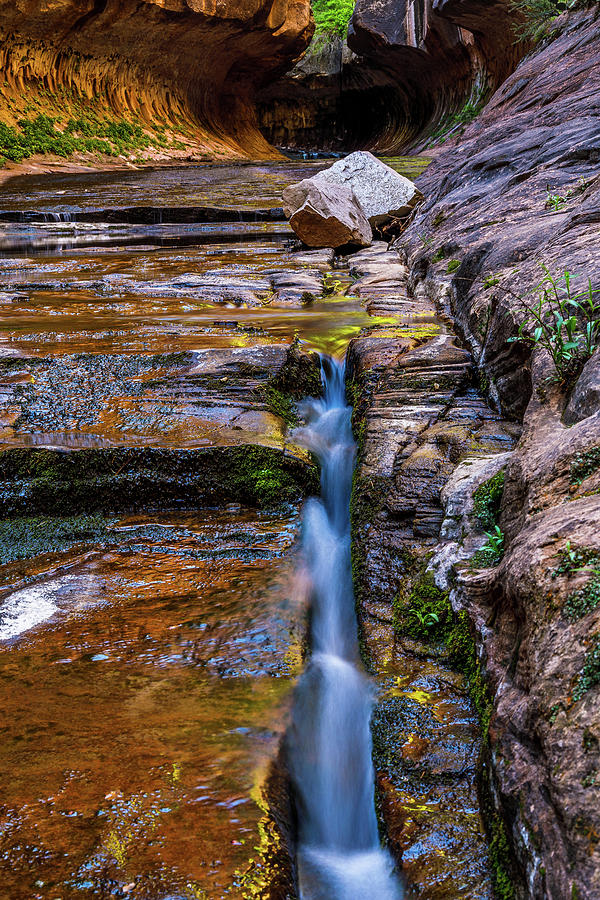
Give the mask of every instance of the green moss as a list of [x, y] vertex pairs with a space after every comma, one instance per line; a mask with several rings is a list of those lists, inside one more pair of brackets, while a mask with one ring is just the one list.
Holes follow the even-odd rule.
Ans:
[[600, 469], [600, 447], [596, 447], [584, 452], [576, 454], [571, 465], [570, 472], [570, 484], [580, 485], [586, 479]]
[[291, 428], [295, 427], [299, 424], [299, 420], [296, 409], [296, 405], [292, 399], [281, 391], [277, 390], [273, 385], [267, 385], [264, 389], [264, 394], [266, 402], [270, 411], [284, 420], [287, 426]]
[[573, 702], [579, 702], [587, 692], [600, 684], [600, 634], [594, 636], [592, 645], [586, 656], [583, 668], [578, 678], [573, 695]]
[[25, 517], [0, 521], [0, 564], [30, 558], [43, 553], [58, 552], [79, 543], [95, 543], [107, 539], [111, 533], [110, 528], [113, 522], [98, 514], [64, 517], [45, 516], [35, 517]]
[[492, 879], [496, 900], [513, 900], [515, 896], [515, 887], [511, 876], [512, 862], [512, 855], [506, 827], [503, 818], [496, 812], [487, 823], [490, 838], [489, 845], [490, 859], [492, 870]]
[[394, 628], [397, 633], [423, 640], [442, 640], [446, 635], [449, 624], [452, 620], [452, 612], [448, 593], [441, 590], [436, 586], [433, 573], [422, 570], [405, 600], [397, 596], [394, 600]]
[[459, 269], [461, 264], [461, 261], [457, 259], [453, 259], [448, 261], [447, 268], [447, 274], [451, 274]]
[[450, 663], [456, 668], [464, 673], [468, 682], [469, 692], [480, 719], [484, 740], [488, 739], [488, 732], [492, 711], [492, 700], [481, 669], [481, 665], [477, 657], [475, 644], [470, 629], [467, 613], [463, 610], [455, 616], [449, 629], [446, 640]]
[[491, 478], [481, 484], [473, 493], [473, 510], [474, 514], [484, 529], [489, 531], [497, 525], [499, 516], [501, 503], [505, 480], [505, 469], [502, 469]]
[[50, 515], [58, 509], [65, 515], [95, 510], [110, 511], [154, 508], [172, 503], [189, 507], [230, 500], [263, 507], [278, 505], [318, 491], [318, 472], [316, 467], [273, 448], [244, 445], [237, 447], [200, 448], [189, 450], [172, 450], [149, 448], [79, 450], [70, 452], [33, 449], [11, 449], [0, 453], [0, 512], [4, 517], [35, 513]]

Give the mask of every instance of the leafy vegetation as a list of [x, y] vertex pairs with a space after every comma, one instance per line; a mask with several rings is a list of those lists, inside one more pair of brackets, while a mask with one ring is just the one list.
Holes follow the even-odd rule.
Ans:
[[338, 34], [345, 35], [347, 30], [348, 24], [354, 10], [355, 0], [313, 0], [312, 5], [317, 33], [323, 33]]
[[470, 561], [471, 568], [490, 568], [496, 566], [502, 558], [504, 550], [504, 535], [499, 526], [495, 526], [493, 531], [485, 533], [488, 539], [485, 545], [479, 550], [475, 552]]
[[484, 98], [480, 96], [478, 99], [469, 98], [465, 103], [461, 110], [447, 117], [440, 125], [436, 131], [432, 134], [429, 147], [433, 147], [437, 144], [442, 144], [452, 137], [462, 134], [467, 126], [477, 117], [482, 110], [484, 105]]
[[571, 465], [570, 474], [570, 483], [578, 486], [587, 478], [600, 469], [600, 447], [595, 447], [587, 451], [576, 454]]
[[447, 268], [447, 274], [451, 274], [459, 269], [461, 264], [461, 261], [457, 259], [453, 259], [448, 261]]
[[414, 584], [407, 598], [403, 602], [397, 597], [394, 602], [394, 620], [396, 630], [413, 638], [424, 640], [443, 639], [452, 613], [447, 592], [442, 591], [437, 587], [432, 573], [424, 571]]
[[546, 208], [555, 212], [562, 211], [571, 199], [576, 196], [584, 193], [589, 183], [581, 177], [574, 188], [567, 189], [564, 194], [554, 193], [548, 189], [545, 204]]
[[511, 0], [510, 9], [517, 15], [517, 20], [513, 27], [517, 42], [530, 43], [535, 43], [542, 39], [548, 32], [548, 27], [555, 18], [574, 4], [570, 2], [563, 2], [563, 0]]
[[595, 609], [600, 605], [600, 552], [595, 549], [574, 547], [568, 540], [565, 546], [558, 554], [559, 565], [552, 572], [553, 579], [563, 574], [568, 576], [572, 574], [588, 570], [591, 576], [588, 582], [581, 588], [571, 593], [567, 598], [563, 607], [563, 616], [570, 621], [576, 621]]
[[34, 118], [21, 118], [15, 128], [0, 122], [0, 157], [19, 163], [35, 154], [51, 154], [66, 158], [77, 152], [117, 156], [154, 147], [170, 147], [167, 139], [157, 126], [154, 135], [148, 134], [141, 125], [123, 120], [104, 119], [92, 114], [70, 119], [62, 127], [58, 119], [40, 113]]
[[600, 303], [595, 300], [600, 289], [594, 288], [588, 276], [586, 287], [575, 291], [574, 282], [578, 277], [565, 270], [561, 275], [553, 276], [546, 265], [541, 265], [545, 276], [532, 290], [533, 301], [529, 302], [523, 297], [519, 298], [525, 315], [516, 335], [509, 338], [508, 342], [519, 342], [546, 349], [551, 357], [559, 380], [564, 383], [576, 376], [585, 362], [597, 348], [600, 331]]
[[596, 634], [594, 637], [592, 645], [586, 656], [583, 668], [579, 676], [573, 695], [574, 702], [578, 702], [591, 689], [600, 684], [600, 635]]
[[505, 469], [502, 469], [491, 478], [481, 484], [473, 493], [473, 510], [474, 514], [484, 528], [491, 529], [497, 524], [505, 480]]
[[492, 274], [485, 277], [484, 282], [484, 289], [488, 290], [489, 289], [499, 284], [501, 280], [501, 276], [498, 272], [498, 274]]

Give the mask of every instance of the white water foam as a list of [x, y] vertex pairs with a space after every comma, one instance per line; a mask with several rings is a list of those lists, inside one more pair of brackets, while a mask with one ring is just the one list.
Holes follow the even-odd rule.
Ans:
[[381, 849], [375, 810], [370, 719], [372, 708], [372, 687], [360, 664], [350, 556], [350, 521], [349, 508], [355, 450], [350, 421], [351, 411], [345, 400], [344, 367], [327, 357], [322, 358], [325, 399], [305, 402], [303, 410], [308, 425], [295, 431], [295, 438], [318, 456], [321, 464], [321, 498], [307, 501], [303, 519], [303, 550], [312, 603], [311, 634], [312, 655], [297, 688], [288, 740], [288, 755], [294, 787], [299, 823], [298, 867], [302, 900], [399, 900], [404, 895], [389, 854]]
[[10, 595], [0, 606], [0, 640], [7, 640], [17, 637], [52, 617], [58, 611], [58, 607], [54, 601], [54, 592], [48, 584], [24, 588]]

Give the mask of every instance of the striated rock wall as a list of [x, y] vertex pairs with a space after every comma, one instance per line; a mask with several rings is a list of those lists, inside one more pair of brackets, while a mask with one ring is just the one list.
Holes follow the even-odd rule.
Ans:
[[515, 67], [525, 48], [516, 44], [512, 27], [515, 16], [506, 0], [489, 3], [460, 0], [420, 0], [414, 3], [399, 0], [358, 0], [349, 27], [347, 41], [318, 34], [307, 56], [293, 71], [259, 95], [259, 117], [264, 133], [273, 144], [311, 148], [342, 150], [368, 148], [380, 153], [394, 153], [423, 139], [452, 114], [458, 114], [469, 99], [474, 106], [491, 94]]
[[445, 147], [419, 183], [428, 198], [399, 242], [410, 271], [409, 286], [414, 296], [428, 295], [451, 313], [478, 366], [482, 384], [506, 415], [523, 422], [523, 436], [508, 461], [499, 524], [505, 535], [505, 553], [500, 565], [479, 571], [470, 569], [455, 555], [452, 605], [468, 614], [493, 696], [487, 775], [489, 801], [505, 820], [513, 851], [525, 876], [521, 896], [536, 898], [600, 897], [600, 595], [597, 571], [600, 558], [600, 377], [598, 351], [588, 362], [576, 382], [558, 384], [549, 354], [507, 341], [524, 317], [522, 299], [542, 280], [544, 264], [563, 286], [565, 270], [577, 275], [576, 289], [600, 289], [600, 105], [600, 11], [597, 6], [564, 16], [558, 21], [555, 39], [521, 62], [461, 140]]
[[0, 119], [10, 126], [25, 113], [70, 114], [84, 108], [103, 114], [135, 120], [147, 126], [158, 121], [207, 152], [262, 157], [275, 155], [258, 130], [254, 110], [254, 93], [289, 68], [306, 47], [314, 30], [308, 0], [181, 0], [0, 0], [0, 62], [4, 76], [0, 97]]

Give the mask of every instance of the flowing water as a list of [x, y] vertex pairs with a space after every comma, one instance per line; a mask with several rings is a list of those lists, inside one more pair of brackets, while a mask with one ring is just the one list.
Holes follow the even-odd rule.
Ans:
[[[256, 868], [256, 846], [265, 834], [265, 773], [286, 731], [294, 680], [301, 666], [304, 607], [294, 589], [296, 506], [274, 516], [231, 505], [211, 510], [168, 505], [157, 486], [149, 508], [130, 518], [85, 509], [33, 511], [9, 520], [4, 491], [0, 529], [0, 900], [95, 900], [100, 897], [191, 900], [246, 896], [245, 873]], [[182, 452], [233, 445], [284, 447], [284, 424], [266, 407], [260, 391], [297, 334], [304, 349], [341, 356], [351, 338], [377, 321], [351, 292], [351, 274], [329, 255], [295, 252], [288, 225], [276, 217], [282, 187], [327, 164], [288, 163], [13, 180], [0, 189], [0, 449], [26, 454], [42, 449], [90, 452], [107, 448], [137, 454], [149, 447], [176, 461]], [[354, 454], [342, 367], [324, 357], [325, 398], [305, 405], [306, 426], [296, 434], [322, 461], [322, 499], [308, 502], [304, 526], [304, 564], [312, 584], [312, 657], [295, 695], [290, 747], [300, 815], [300, 873], [304, 900], [400, 897], [389, 857], [379, 849], [369, 735], [372, 689], [360, 667], [350, 571], [349, 500]], [[260, 210], [274, 213], [274, 218], [251, 219]], [[110, 477], [122, 477], [122, 463], [115, 463]]]
[[345, 402], [344, 366], [329, 357], [322, 357], [324, 399], [306, 402], [304, 412], [308, 423], [296, 436], [320, 459], [322, 498], [308, 500], [304, 514], [304, 557], [312, 598], [311, 638], [312, 655], [297, 688], [289, 740], [289, 755], [299, 814], [299, 873], [302, 900], [307, 900], [395, 900], [403, 895], [390, 858], [380, 847], [374, 800], [374, 778], [371, 751], [370, 719], [372, 702], [371, 686], [360, 665], [350, 557], [350, 498], [355, 449], [350, 422], [351, 410]]

